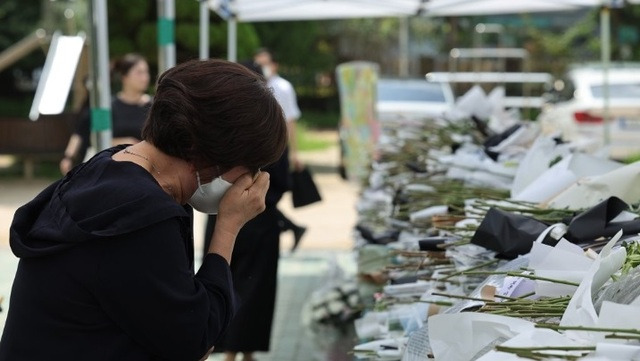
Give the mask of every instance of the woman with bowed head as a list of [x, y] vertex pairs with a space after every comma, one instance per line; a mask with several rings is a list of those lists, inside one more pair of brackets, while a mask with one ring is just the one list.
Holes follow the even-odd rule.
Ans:
[[[240, 65], [221, 60], [194, 60], [175, 66], [159, 76], [156, 95], [142, 132], [142, 141], [134, 145], [121, 145], [103, 151], [73, 170], [16, 211], [10, 232], [10, 247], [20, 259], [12, 290], [6, 324], [0, 343], [0, 360], [199, 360], [206, 357], [230, 322], [236, 305], [229, 265], [237, 233], [245, 223], [264, 210], [270, 175], [259, 169], [278, 160], [287, 143], [287, 132], [281, 109], [262, 78]], [[196, 273], [193, 262], [192, 208], [218, 216], [208, 252]]]

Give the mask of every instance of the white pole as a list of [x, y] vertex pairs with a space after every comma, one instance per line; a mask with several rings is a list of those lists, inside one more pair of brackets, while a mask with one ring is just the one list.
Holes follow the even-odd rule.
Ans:
[[228, 27], [227, 42], [228, 40], [228, 60], [233, 62], [237, 62], [237, 21], [234, 14], [232, 14], [227, 21]]
[[158, 49], [159, 53], [158, 60], [158, 72], [161, 73], [175, 65], [176, 61], [175, 36], [175, 4], [174, 0], [158, 0]]
[[606, 146], [610, 144], [610, 108], [609, 110], [610, 103], [609, 80], [610, 54], [610, 8], [606, 5], [601, 8], [600, 15], [601, 31], [601, 40], [602, 44], [601, 49], [601, 53], [603, 72], [603, 93], [602, 91], [603, 99], [603, 137], [604, 145]]
[[406, 17], [401, 17], [399, 23], [399, 77], [407, 77], [409, 73], [409, 30], [410, 32], [409, 23], [409, 19]]
[[90, 16], [92, 20], [91, 33], [91, 72], [93, 88], [90, 92], [91, 112], [91, 127], [92, 131], [95, 135], [96, 150], [100, 151], [105, 149], [111, 147], [112, 136], [111, 107], [111, 96], [109, 68], [108, 28], [106, 0], [90, 0], [89, 5]]
[[209, 15], [208, 0], [200, 0], [200, 24], [199, 53], [200, 59], [209, 59]]

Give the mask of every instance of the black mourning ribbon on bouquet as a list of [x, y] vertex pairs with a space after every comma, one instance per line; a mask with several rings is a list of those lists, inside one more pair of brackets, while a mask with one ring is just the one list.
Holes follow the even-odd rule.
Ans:
[[[496, 252], [498, 258], [513, 259], [520, 255], [528, 254], [534, 242], [538, 237], [549, 225], [530, 217], [503, 211], [496, 208], [490, 208], [471, 240], [472, 244], [481, 246]], [[612, 221], [622, 212], [629, 209], [628, 204], [616, 197], [611, 197], [567, 221], [568, 225], [567, 233], [563, 236], [570, 242], [583, 245], [591, 243], [599, 239], [613, 236], [622, 229], [624, 234], [635, 234], [640, 233], [640, 218], [624, 221]], [[547, 235], [543, 241], [544, 244], [555, 245], [556, 241]]]
[[564, 237], [573, 243], [582, 243], [591, 242], [602, 237], [609, 237], [613, 236], [622, 229], [624, 234], [633, 234], [640, 233], [640, 219], [636, 218], [628, 221], [612, 222], [612, 220], [622, 212], [629, 209], [628, 204], [616, 197], [610, 197], [593, 207], [579, 214], [570, 221], [567, 232]]
[[489, 150], [489, 148], [493, 147], [498, 145], [515, 133], [521, 126], [519, 123], [510, 127], [501, 133], [493, 135], [488, 136], [486, 140], [484, 141], [483, 145], [485, 154], [491, 158], [492, 160], [497, 161], [499, 154], [500, 153]]
[[382, 232], [376, 232], [371, 228], [363, 224], [358, 223], [355, 228], [359, 233], [368, 243], [381, 245], [385, 245], [389, 243], [396, 242], [398, 239], [400, 231], [396, 230], [387, 229]]
[[[471, 239], [471, 243], [488, 249], [497, 252], [496, 257], [504, 259], [514, 259], [519, 255], [523, 255], [529, 253], [533, 245], [533, 243], [538, 237], [549, 225], [530, 217], [518, 214], [506, 212], [497, 208], [491, 208], [487, 213]], [[543, 243], [547, 244], [551, 237], [547, 237]]]
[[439, 237], [433, 236], [435, 237], [429, 237], [422, 239], [418, 241], [420, 251], [443, 252], [446, 250], [439, 246], [444, 244], [448, 241], [453, 241], [454, 239], [450, 237]]

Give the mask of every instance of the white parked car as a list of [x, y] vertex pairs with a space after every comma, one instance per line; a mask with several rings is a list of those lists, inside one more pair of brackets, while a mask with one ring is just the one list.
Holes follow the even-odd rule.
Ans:
[[[589, 151], [599, 149], [604, 143], [605, 138], [603, 88], [603, 70], [599, 65], [575, 67], [568, 72], [566, 79], [555, 81], [554, 86], [555, 91], [549, 95], [549, 103], [544, 106], [538, 119], [544, 133], [549, 134], [560, 131], [564, 139], [573, 142], [581, 148]], [[610, 143], [609, 154], [611, 158], [621, 159], [640, 153], [640, 64], [613, 64], [609, 70], [609, 125]]]
[[428, 82], [424, 79], [387, 79], [383, 78], [378, 80], [377, 89], [377, 109], [379, 120], [391, 119], [401, 117], [412, 119], [426, 119], [440, 116], [454, 105], [454, 94], [449, 84], [442, 82]]

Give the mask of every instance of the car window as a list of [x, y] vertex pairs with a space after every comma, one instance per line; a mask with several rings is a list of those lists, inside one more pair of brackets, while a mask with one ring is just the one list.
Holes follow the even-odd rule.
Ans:
[[425, 81], [424, 84], [410, 84], [392, 83], [394, 84], [380, 82], [378, 85], [378, 101], [422, 101], [445, 102], [445, 96], [440, 84], [436, 83], [430, 83]]
[[[640, 83], [633, 83], [629, 84], [609, 84], [609, 94], [610, 98], [629, 99], [640, 99]], [[604, 87], [601, 85], [595, 85], [590, 87], [592, 93], [594, 98], [603, 98], [603, 91]]]

